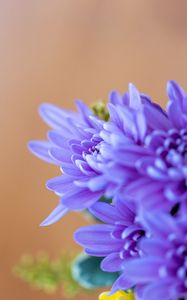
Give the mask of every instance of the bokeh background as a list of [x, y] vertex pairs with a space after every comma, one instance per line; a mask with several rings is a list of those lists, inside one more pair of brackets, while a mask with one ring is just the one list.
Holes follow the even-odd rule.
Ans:
[[[0, 0], [0, 131], [1, 135], [0, 176], [1, 189], [0, 246], [0, 299], [8, 300], [17, 299], [37, 300], [64, 299], [59, 294], [49, 296], [29, 288], [25, 283], [13, 276], [11, 270], [13, 266], [23, 253], [36, 253], [40, 250], [47, 250], [52, 257], [58, 256], [64, 250], [79, 249], [73, 241], [72, 236], [74, 229], [85, 223], [81, 216], [73, 213], [67, 216], [63, 220], [48, 228], [41, 228], [37, 225], [44, 219], [56, 204], [57, 200], [53, 194], [45, 189], [44, 182], [59, 173], [57, 169], [38, 160], [29, 153], [26, 148], [27, 141], [31, 139], [43, 139], [47, 128], [37, 116], [37, 107], [42, 102], [51, 102], [69, 108], [73, 108], [74, 99], [81, 98], [89, 104], [99, 99], [106, 99], [110, 89], [117, 89], [122, 92], [126, 90], [128, 82], [133, 82], [138, 86], [139, 90], [151, 94], [153, 98], [164, 106], [166, 102], [165, 84], [168, 79], [176, 79], [187, 88], [187, 2], [180, 0], [140, 0], [52, 0]], [[97, 299], [97, 295], [89, 296], [79, 295], [75, 299]]]

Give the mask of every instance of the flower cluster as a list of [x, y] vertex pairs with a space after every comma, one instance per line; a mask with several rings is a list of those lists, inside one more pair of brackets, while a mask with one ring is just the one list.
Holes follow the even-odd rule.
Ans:
[[[112, 287], [111, 295], [115, 295], [118, 290], [126, 291], [133, 288], [136, 299], [141, 300], [152, 299], [178, 300], [187, 299], [187, 145], [187, 93], [174, 81], [169, 81], [167, 85], [168, 104], [165, 110], [155, 103], [147, 96], [139, 92], [134, 85], [129, 84], [129, 91], [122, 95], [114, 91], [110, 95], [108, 103], [108, 112], [103, 112], [104, 118], [97, 109], [92, 110], [80, 101], [77, 101], [78, 112], [72, 112], [47, 104], [42, 105], [40, 109], [41, 117], [53, 128], [48, 134], [48, 141], [32, 141], [29, 145], [30, 150], [37, 156], [51, 163], [58, 165], [62, 173], [59, 177], [47, 181], [47, 187], [59, 196], [59, 204], [42, 225], [52, 224], [58, 220], [65, 214], [72, 210], [78, 211], [88, 209], [93, 216], [100, 221], [99, 224], [92, 225], [78, 229], [75, 234], [75, 240], [85, 248], [85, 252], [91, 256], [104, 257], [100, 266], [103, 270], [109, 272], [120, 272], [121, 274]], [[102, 196], [112, 201], [100, 202]], [[100, 298], [105, 299], [106, 295]]]

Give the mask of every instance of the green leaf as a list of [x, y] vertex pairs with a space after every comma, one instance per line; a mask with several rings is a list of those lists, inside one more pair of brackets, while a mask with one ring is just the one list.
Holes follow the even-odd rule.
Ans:
[[75, 280], [79, 283], [79, 285], [85, 288], [90, 289], [98, 288], [107, 286], [111, 286], [114, 282], [119, 276], [118, 272], [113, 273], [105, 272], [100, 269], [100, 264], [103, 258], [95, 257], [91, 257], [85, 254], [80, 254], [75, 260], [73, 264], [72, 265], [72, 275]]

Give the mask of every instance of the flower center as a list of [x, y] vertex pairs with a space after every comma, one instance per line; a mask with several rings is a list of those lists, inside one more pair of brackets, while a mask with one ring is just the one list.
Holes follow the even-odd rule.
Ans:
[[145, 142], [147, 147], [153, 152], [153, 161], [149, 165], [145, 171], [153, 178], [167, 182], [169, 183], [166, 186], [165, 193], [166, 197], [172, 201], [177, 201], [177, 197], [181, 197], [185, 198], [187, 190], [187, 129], [183, 129], [179, 130], [175, 129], [171, 129], [167, 132], [161, 131], [157, 131], [153, 132], [150, 136], [148, 136]]
[[141, 251], [138, 246], [138, 241], [141, 240], [139, 239], [145, 235], [145, 234], [144, 230], [140, 229], [132, 230], [134, 231], [129, 230], [129, 227], [122, 231], [121, 238], [124, 242], [123, 250], [121, 250], [120, 254], [120, 258], [141, 256]]
[[172, 130], [169, 130], [167, 135], [165, 138], [160, 136], [162, 140], [161, 145], [158, 146], [156, 150], [156, 154], [163, 159], [167, 167], [177, 167], [183, 165], [187, 165], [187, 130], [183, 129], [179, 131], [175, 129], [170, 129]]
[[88, 150], [89, 154], [98, 154], [99, 152], [98, 145], [95, 145], [91, 146]]

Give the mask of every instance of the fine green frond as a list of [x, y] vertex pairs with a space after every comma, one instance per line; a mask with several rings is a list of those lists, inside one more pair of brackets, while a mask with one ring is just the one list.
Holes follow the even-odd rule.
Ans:
[[76, 255], [70, 254], [64, 254], [54, 261], [49, 259], [48, 254], [42, 253], [34, 257], [30, 255], [26, 255], [21, 258], [20, 262], [18, 262], [14, 269], [14, 273], [23, 280], [28, 283], [33, 287], [37, 289], [42, 290], [47, 293], [54, 293], [57, 289], [62, 288], [63, 294], [66, 297], [73, 297], [78, 293], [87, 291], [80, 286], [72, 277], [71, 265]]

